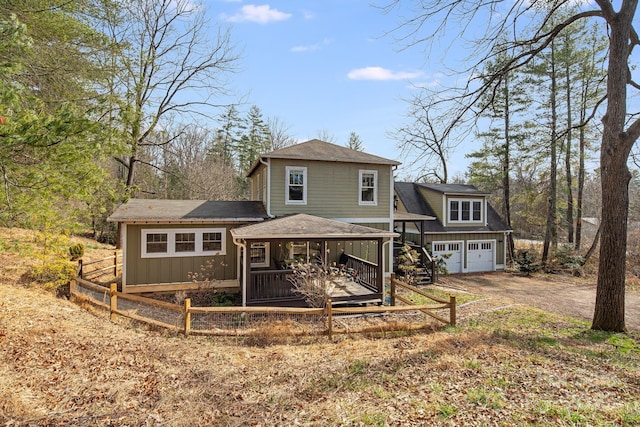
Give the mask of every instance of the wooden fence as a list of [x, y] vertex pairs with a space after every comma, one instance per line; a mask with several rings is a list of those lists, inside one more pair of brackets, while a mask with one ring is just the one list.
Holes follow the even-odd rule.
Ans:
[[77, 276], [82, 279], [93, 281], [97, 280], [97, 279], [108, 275], [114, 278], [118, 276], [118, 272], [122, 270], [122, 255], [120, 255], [118, 251], [114, 251], [112, 256], [109, 256], [101, 259], [89, 261], [88, 262], [81, 259], [78, 260]]
[[[294, 326], [287, 329], [288, 333], [299, 335], [328, 335], [331, 339], [335, 334], [361, 332], [423, 329], [429, 326], [428, 317], [432, 317], [441, 322], [452, 325], [456, 325], [455, 296], [451, 296], [448, 301], [429, 295], [425, 292], [392, 277], [390, 296], [392, 306], [334, 307], [330, 300], [325, 308], [251, 307], [192, 307], [190, 298], [185, 298], [181, 305], [124, 293], [117, 291], [117, 287], [114, 283], [108, 288], [93, 283], [79, 277], [71, 283], [71, 296], [74, 301], [90, 303], [108, 310], [112, 321], [121, 316], [133, 319], [188, 335], [192, 334], [237, 336], [254, 334], [261, 327], [273, 328], [275, 322], [284, 322]], [[395, 292], [399, 287], [422, 295], [434, 301], [436, 305], [417, 305]], [[379, 321], [394, 320], [385, 324], [368, 324], [344, 327], [344, 321], [357, 315], [366, 315], [369, 320], [377, 313]], [[425, 314], [419, 318], [412, 317], [409, 323], [390, 316], [410, 315], [408, 314]], [[440, 315], [434, 311], [449, 309], [449, 318]], [[395, 305], [395, 301], [401, 301], [407, 305]]]

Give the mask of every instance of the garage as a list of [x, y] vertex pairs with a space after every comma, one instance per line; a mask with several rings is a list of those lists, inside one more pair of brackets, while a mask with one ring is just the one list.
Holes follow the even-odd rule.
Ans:
[[495, 241], [471, 241], [467, 243], [467, 271], [470, 272], [495, 271]]
[[462, 252], [463, 242], [433, 242], [432, 246], [433, 250], [433, 255], [436, 257], [441, 257], [449, 255], [449, 257], [445, 259], [449, 273], [458, 273], [462, 272]]

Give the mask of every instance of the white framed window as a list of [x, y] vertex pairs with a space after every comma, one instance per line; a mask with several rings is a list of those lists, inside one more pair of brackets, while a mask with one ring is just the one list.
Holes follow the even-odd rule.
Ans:
[[456, 223], [462, 223], [466, 222], [473, 223], [478, 223], [483, 222], [483, 211], [482, 207], [484, 203], [482, 199], [450, 199], [449, 202], [449, 215], [448, 213], [449, 222]]
[[148, 258], [181, 257], [194, 256], [225, 255], [226, 243], [225, 245], [226, 231], [224, 228], [206, 229], [143, 229], [141, 237], [141, 258]]
[[250, 250], [250, 259], [251, 267], [269, 267], [270, 263], [269, 260], [270, 254], [270, 246], [268, 242], [255, 242], [251, 243]]
[[306, 205], [307, 195], [307, 167], [290, 166], [286, 166], [285, 204], [297, 204]]
[[373, 170], [359, 170], [359, 205], [377, 205], [377, 171]]

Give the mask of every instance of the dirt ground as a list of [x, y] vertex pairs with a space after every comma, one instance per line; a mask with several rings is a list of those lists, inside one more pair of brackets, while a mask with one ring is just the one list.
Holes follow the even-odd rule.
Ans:
[[[587, 320], [592, 320], [594, 310], [596, 290], [595, 280], [575, 279], [568, 276], [547, 276], [536, 275], [529, 277], [525, 277], [503, 272], [473, 275], [454, 275], [441, 278], [440, 282], [445, 288], [450, 287], [486, 297], [471, 303], [466, 307], [461, 307], [460, 315], [464, 316], [475, 311], [489, 310], [493, 307], [518, 304], [532, 306], [553, 313], [568, 315]], [[625, 321], [628, 330], [640, 330], [640, 292], [628, 289], [626, 293]], [[474, 310], [474, 305], [479, 306]]]

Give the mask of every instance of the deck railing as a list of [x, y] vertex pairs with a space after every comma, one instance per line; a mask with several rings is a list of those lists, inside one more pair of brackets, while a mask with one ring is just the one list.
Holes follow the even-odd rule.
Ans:
[[346, 266], [348, 269], [352, 269], [355, 273], [355, 277], [360, 284], [375, 292], [380, 292], [383, 290], [378, 288], [378, 265], [363, 259], [351, 255], [347, 255], [348, 259]]
[[277, 299], [298, 299], [301, 297], [294, 293], [292, 284], [287, 280], [287, 276], [293, 274], [293, 270], [278, 270], [252, 271], [250, 276], [249, 287], [247, 294], [247, 304]]

